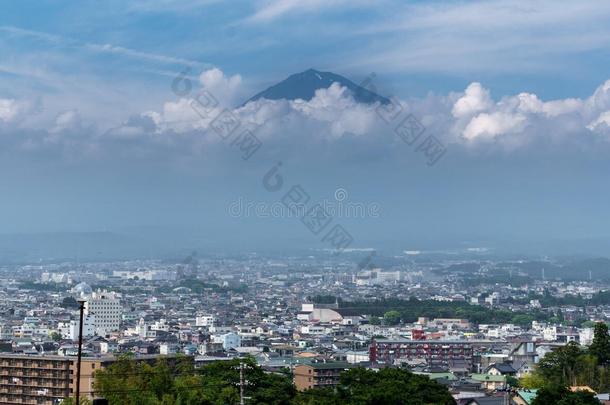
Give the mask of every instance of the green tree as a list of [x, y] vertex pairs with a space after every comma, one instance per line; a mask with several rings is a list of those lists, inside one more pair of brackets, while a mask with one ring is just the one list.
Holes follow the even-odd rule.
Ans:
[[531, 325], [532, 321], [536, 320], [535, 319], [534, 316], [527, 314], [520, 314], [512, 317], [511, 322], [512, 323], [517, 324], [515, 325], [526, 326]]
[[400, 322], [401, 318], [401, 313], [396, 310], [391, 310], [384, 313], [384, 321], [386, 325], [396, 325]]
[[65, 297], [60, 305], [61, 307], [66, 308], [79, 308], [79, 305], [75, 298], [74, 298], [71, 296], [67, 297]]
[[600, 402], [596, 398], [594, 394], [588, 391], [584, 391], [572, 392], [563, 386], [556, 386], [552, 387], [548, 387], [540, 389], [537, 394], [536, 398], [532, 401], [531, 405], [547, 405], [551, 404], [564, 405], [600, 405]]
[[537, 372], [533, 372], [525, 375], [519, 381], [519, 386], [528, 389], [537, 389], [541, 388], [545, 385], [545, 381], [544, 377]]
[[399, 369], [383, 369], [377, 372], [361, 368], [356, 368], [345, 372], [341, 375], [337, 393], [341, 403], [346, 404], [371, 405], [382, 404], [405, 405], [454, 405], [455, 401], [446, 388], [425, 376], [416, 375], [408, 371]]
[[345, 403], [340, 400], [336, 394], [334, 389], [330, 388], [320, 388], [316, 389], [307, 390], [298, 394], [296, 398], [292, 402], [293, 405], [344, 405]]
[[610, 336], [608, 333], [608, 327], [605, 323], [599, 322], [594, 326], [594, 337], [592, 342], [589, 348], [589, 353], [597, 358], [599, 365], [607, 365], [610, 360]]
[[536, 372], [540, 374], [545, 380], [549, 384], [556, 386], [564, 386], [577, 385], [579, 367], [579, 359], [583, 356], [584, 352], [575, 342], [571, 342], [566, 345], [546, 354], [537, 365]]

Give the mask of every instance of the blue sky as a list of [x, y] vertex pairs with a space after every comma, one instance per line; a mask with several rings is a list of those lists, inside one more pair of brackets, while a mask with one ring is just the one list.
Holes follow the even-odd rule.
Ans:
[[[260, 178], [279, 159], [292, 177], [323, 198], [342, 186], [358, 201], [380, 203], [384, 216], [351, 223], [361, 235], [360, 246], [389, 240], [395, 245], [417, 245], [420, 240], [448, 239], [478, 243], [527, 237], [569, 239], [606, 238], [608, 234], [606, 176], [610, 154], [610, 72], [610, 3], [506, 0], [472, 1], [262, 0], [23, 1], [0, 1], [0, 170], [0, 191], [6, 196], [0, 206], [0, 219], [7, 232], [117, 230], [133, 227], [190, 227], [212, 239], [229, 241], [235, 229], [250, 241], [268, 233], [270, 239], [308, 244], [312, 237], [292, 222], [227, 218], [226, 206], [240, 197], [272, 201], [278, 198], [261, 191]], [[254, 160], [242, 162], [225, 143], [219, 141], [189, 107], [191, 94], [181, 97], [171, 92], [172, 80], [187, 67], [195, 90], [209, 89], [224, 107], [233, 108], [257, 92], [292, 74], [312, 67], [341, 74], [358, 82], [375, 71], [375, 86], [382, 95], [393, 96], [446, 146], [448, 152], [440, 163], [429, 168], [424, 159], [395, 138], [395, 122], [387, 124], [369, 107], [358, 104], [339, 88], [326, 90], [309, 103], [259, 103], [233, 110], [266, 145]]]

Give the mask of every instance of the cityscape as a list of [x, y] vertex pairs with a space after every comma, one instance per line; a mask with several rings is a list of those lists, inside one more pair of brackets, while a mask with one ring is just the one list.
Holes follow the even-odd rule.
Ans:
[[523, 0], [0, 0], [0, 404], [99, 405], [610, 405], [610, 187], [610, 1]]
[[[165, 357], [175, 362], [187, 357], [195, 371], [217, 362], [248, 361], [268, 373], [289, 373], [297, 391], [335, 387], [344, 371], [359, 368], [374, 370], [397, 367], [428, 378], [443, 386], [458, 403], [506, 403], [507, 398], [516, 403], [530, 403], [536, 389], [518, 383], [534, 376], [542, 358], [567, 345], [591, 346], [595, 337], [595, 324], [608, 322], [610, 315], [610, 295], [606, 260], [498, 259], [487, 253], [440, 254], [407, 252], [387, 257], [374, 251], [345, 253], [340, 256], [327, 253], [273, 257], [253, 253], [234, 257], [207, 257], [194, 252], [179, 262], [152, 260], [77, 263], [71, 262], [2, 266], [2, 313], [0, 367], [3, 382], [0, 393], [3, 402], [53, 403], [75, 394], [74, 357], [77, 353], [80, 332], [78, 302], [84, 300], [82, 335], [83, 375], [79, 390], [91, 399], [98, 393], [93, 371], [110, 367], [128, 352], [134, 360], [149, 363]], [[578, 272], [586, 277], [575, 277], [575, 268], [592, 270]], [[606, 381], [599, 381], [596, 390], [607, 388]], [[608, 401], [608, 394], [599, 393], [596, 398]]]

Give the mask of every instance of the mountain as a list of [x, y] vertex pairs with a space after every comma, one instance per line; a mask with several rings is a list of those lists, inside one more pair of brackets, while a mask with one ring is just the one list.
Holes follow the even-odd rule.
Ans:
[[315, 91], [319, 89], [325, 89], [331, 86], [335, 82], [351, 91], [355, 100], [362, 103], [370, 103], [379, 102], [382, 104], [389, 104], [390, 100], [371, 91], [355, 83], [344, 77], [331, 72], [322, 72], [314, 69], [310, 69], [303, 72], [291, 75], [286, 79], [272, 86], [250, 98], [246, 103], [263, 98], [270, 100], [277, 100], [281, 99], [294, 100], [298, 99], [311, 100], [315, 95]]

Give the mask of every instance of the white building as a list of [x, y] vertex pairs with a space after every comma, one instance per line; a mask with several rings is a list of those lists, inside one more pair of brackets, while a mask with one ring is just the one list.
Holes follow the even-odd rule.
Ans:
[[348, 363], [353, 364], [370, 361], [369, 352], [365, 350], [366, 351], [347, 351], [346, 354], [346, 359]]
[[[72, 340], [73, 341], [77, 341], [79, 336], [80, 329], [79, 325], [80, 321], [81, 320], [77, 319], [65, 323], [61, 322], [58, 324], [58, 328], [63, 338]], [[95, 315], [86, 315], [83, 319], [83, 337], [86, 338], [91, 337], [95, 335], [95, 329], [94, 325], [95, 321]], [[76, 317], [79, 318], [78, 314]]]
[[196, 321], [195, 326], [198, 327], [208, 327], [213, 326], [215, 321], [215, 317], [213, 315], [207, 314], [200, 314], [196, 316]]
[[227, 351], [237, 347], [241, 347], [241, 338], [237, 333], [231, 332], [219, 336], [217, 339], [213, 339], [217, 342], [222, 344], [223, 349]]
[[592, 328], [584, 328], [579, 331], [579, 343], [586, 346], [590, 345], [592, 343], [594, 335], [594, 329]]
[[359, 272], [356, 276], [356, 284], [362, 286], [367, 286], [385, 284], [392, 284], [401, 281], [401, 271], [384, 271], [379, 268], [374, 268], [376, 269], [367, 270]]
[[117, 293], [104, 291], [102, 292], [98, 290], [97, 292], [93, 292], [87, 300], [85, 304], [85, 313], [95, 315], [95, 330], [98, 335], [104, 336], [110, 333], [110, 332], [119, 330], [122, 311], [122, 307], [120, 302], [120, 298]]

